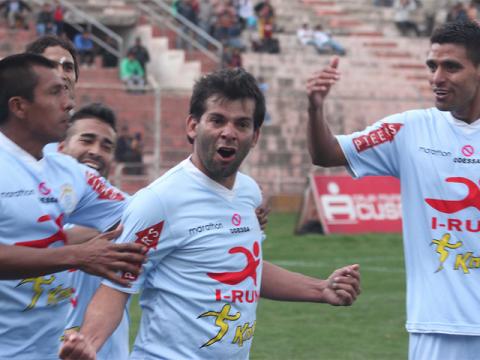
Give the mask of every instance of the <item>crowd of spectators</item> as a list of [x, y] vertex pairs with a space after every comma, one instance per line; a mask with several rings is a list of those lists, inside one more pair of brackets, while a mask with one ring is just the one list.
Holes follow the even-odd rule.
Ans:
[[465, 21], [470, 20], [479, 22], [480, 0], [385, 0], [374, 0], [374, 5], [393, 8], [393, 19], [399, 33], [403, 36], [413, 36], [417, 37], [424, 36], [429, 36], [434, 28], [438, 25], [447, 21]]
[[337, 54], [342, 56], [346, 54], [346, 49], [336, 40], [332, 36], [329, 32], [325, 30], [321, 24], [317, 24], [314, 29], [311, 29], [308, 23], [304, 23], [297, 31], [297, 39], [301, 45], [312, 45], [316, 50], [319, 54], [328, 54], [332, 53]]
[[[269, 0], [260, 1], [246, 0], [174, 0], [173, 5], [173, 12], [197, 26], [210, 36], [222, 43], [224, 50], [223, 62], [226, 67], [236, 67], [242, 65], [241, 53], [249, 49], [258, 52], [280, 53], [280, 45], [274, 34], [279, 30], [275, 22], [275, 9]], [[194, 38], [205, 47], [209, 49], [209, 43], [204, 36], [195, 36], [180, 20], [180, 26], [185, 34]], [[176, 46], [190, 51], [191, 47], [190, 42], [186, 41], [183, 36], [177, 36]]]

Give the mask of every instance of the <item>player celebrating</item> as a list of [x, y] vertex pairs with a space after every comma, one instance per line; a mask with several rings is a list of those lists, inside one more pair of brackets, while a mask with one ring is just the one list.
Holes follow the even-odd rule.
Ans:
[[323, 166], [346, 166], [355, 177], [370, 175], [390, 175], [400, 178], [403, 207], [403, 224], [407, 285], [407, 329], [410, 334], [409, 360], [475, 359], [480, 352], [480, 314], [476, 310], [480, 302], [479, 273], [478, 274], [480, 249], [478, 234], [479, 189], [478, 152], [480, 145], [480, 28], [476, 23], [446, 23], [433, 33], [426, 63], [430, 73], [430, 84], [435, 97], [435, 108], [409, 111], [389, 116], [360, 132], [345, 136], [333, 137], [323, 114], [324, 101], [332, 85], [339, 81], [338, 58], [334, 58], [329, 66], [309, 79], [307, 85], [309, 96], [309, 148], [314, 163]]
[[0, 279], [20, 279], [0, 282], [0, 305], [4, 315], [0, 317], [0, 332], [2, 339], [0, 350], [0, 359], [56, 359], [59, 341], [64, 329], [64, 320], [73, 290], [69, 285], [66, 273], [60, 271], [74, 267], [93, 274], [102, 276], [125, 285], [129, 284], [117, 274], [118, 270], [138, 272], [144, 257], [141, 253], [145, 247], [131, 244], [112, 244], [105, 240], [118, 236], [121, 231], [115, 231], [79, 245], [71, 246], [62, 246], [67, 240], [61, 225], [66, 221], [95, 227], [103, 232], [118, 222], [125, 205], [123, 196], [118, 190], [107, 186], [101, 178], [69, 157], [56, 153], [43, 156], [42, 149], [48, 142], [61, 140], [67, 127], [68, 113], [73, 105], [65, 84], [57, 70], [55, 63], [41, 56], [32, 54], [20, 54], [7, 57], [0, 61], [0, 167], [4, 170], [0, 182]]
[[141, 299], [142, 317], [131, 359], [247, 359], [256, 323], [256, 304], [260, 296], [281, 300], [323, 302], [335, 305], [350, 305], [359, 293], [359, 265], [352, 265], [337, 270], [326, 280], [315, 279], [283, 269], [262, 260], [262, 245], [263, 236], [255, 215], [255, 208], [261, 203], [261, 194], [256, 182], [237, 171], [243, 160], [257, 141], [265, 112], [264, 98], [253, 77], [244, 70], [222, 70], [203, 77], [195, 85], [190, 104], [190, 114], [187, 120], [187, 134], [193, 143], [193, 154], [149, 186], [136, 194], [129, 204], [122, 221], [125, 229], [119, 242], [139, 242], [149, 248], [148, 260], [140, 277], [125, 273], [124, 277], [134, 280], [131, 288], [119, 287], [109, 282], [102, 285], [89, 306], [81, 332], [68, 337], [60, 353], [63, 359], [93, 359], [96, 351], [118, 322], [129, 294], [143, 290]]

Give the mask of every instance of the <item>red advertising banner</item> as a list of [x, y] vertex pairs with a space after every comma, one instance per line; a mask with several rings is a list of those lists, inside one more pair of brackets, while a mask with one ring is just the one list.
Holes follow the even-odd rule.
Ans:
[[313, 197], [324, 234], [335, 233], [375, 233], [401, 232], [401, 209], [400, 184], [397, 179], [390, 177], [367, 177], [360, 179], [354, 179], [349, 176], [319, 176], [311, 175], [310, 184], [313, 193]]

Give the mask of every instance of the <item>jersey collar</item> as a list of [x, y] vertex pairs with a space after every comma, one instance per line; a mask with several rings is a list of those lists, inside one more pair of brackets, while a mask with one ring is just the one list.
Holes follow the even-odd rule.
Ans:
[[192, 176], [198, 180], [207, 187], [221, 196], [225, 198], [231, 202], [235, 196], [235, 190], [237, 186], [237, 181], [236, 179], [232, 190], [229, 189], [215, 181], [210, 178], [202, 172], [195, 166], [191, 160], [191, 156], [184, 160], [182, 164], [186, 171]]
[[450, 123], [460, 129], [464, 134], [469, 135], [470, 135], [480, 130], [480, 119], [478, 119], [473, 122], [469, 124], [456, 118], [449, 112], [447, 118]]
[[32, 166], [38, 170], [41, 170], [41, 166], [40, 161], [42, 159], [38, 160], [19, 146], [11, 140], [0, 131], [0, 149], [2, 149], [31, 166]]

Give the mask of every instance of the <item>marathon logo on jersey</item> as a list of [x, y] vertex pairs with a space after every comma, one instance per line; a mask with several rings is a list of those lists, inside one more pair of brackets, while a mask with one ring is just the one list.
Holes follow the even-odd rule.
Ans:
[[54, 196], [49, 196], [52, 192], [52, 190], [47, 186], [45, 182], [41, 182], [38, 187], [38, 190], [41, 195], [40, 200], [43, 203], [47, 204], [52, 203], [56, 203], [58, 202], [57, 198], [53, 197]]
[[242, 222], [242, 218], [241, 218], [240, 214], [236, 213], [234, 214], [233, 215], [231, 221], [235, 228], [230, 228], [230, 233], [235, 234], [243, 233], [251, 231], [249, 230], [251, 229], [247, 226], [240, 226]]
[[353, 142], [357, 152], [361, 152], [384, 143], [389, 142], [393, 142], [394, 138], [404, 124], [396, 123], [383, 123], [381, 127], [364, 135], [354, 138]]
[[98, 198], [104, 200], [122, 201], [125, 199], [121, 192], [113, 187], [109, 187], [100, 176], [94, 174], [94, 173], [86, 172], [87, 180], [87, 184], [99, 195]]
[[[136, 233], [136, 238], [135, 243], [141, 244], [145, 246], [147, 250], [145, 251], [147, 252], [151, 249], [156, 249], [158, 244], [159, 239], [163, 229], [164, 221], [163, 221], [147, 228]], [[122, 277], [125, 279], [131, 280], [133, 281], [137, 279], [137, 276], [129, 272], [125, 272]]]
[[217, 230], [219, 230], [223, 228], [223, 224], [219, 222], [220, 223], [211, 223], [198, 226], [191, 228], [188, 229], [189, 235], [192, 236], [206, 232]]
[[429, 155], [443, 157], [448, 157], [452, 155], [452, 153], [450, 152], [445, 151], [441, 150], [428, 148], [424, 147], [419, 147], [419, 151]]
[[33, 190], [29, 190], [21, 189], [23, 190], [12, 191], [0, 192], [0, 198], [14, 198], [31, 196], [35, 194], [35, 191]]

